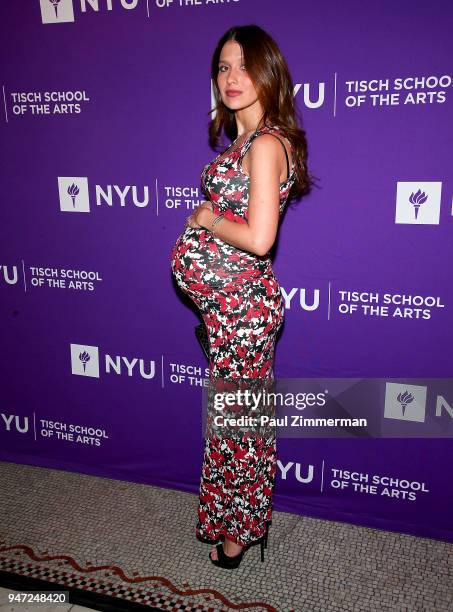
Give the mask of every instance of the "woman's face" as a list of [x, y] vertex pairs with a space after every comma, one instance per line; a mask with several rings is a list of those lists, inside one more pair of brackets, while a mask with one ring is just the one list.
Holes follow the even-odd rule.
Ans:
[[239, 110], [247, 107], [257, 102], [258, 98], [255, 88], [244, 66], [241, 46], [235, 41], [230, 40], [225, 43], [222, 49], [219, 60], [219, 70], [217, 78], [217, 82], [223, 102], [226, 106], [233, 110]]

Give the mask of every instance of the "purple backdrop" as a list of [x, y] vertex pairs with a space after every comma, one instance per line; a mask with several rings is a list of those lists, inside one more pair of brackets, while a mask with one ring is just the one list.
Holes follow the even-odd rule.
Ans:
[[[450, 2], [364, 2], [239, 0], [231, 2], [126, 0], [35, 0], [25, 3], [7, 0], [0, 5], [3, 86], [1, 248], [0, 274], [3, 393], [0, 411], [0, 459], [87, 473], [197, 492], [202, 458], [201, 387], [207, 364], [192, 332], [198, 320], [191, 304], [177, 291], [170, 272], [170, 252], [188, 214], [201, 201], [200, 171], [215, 154], [207, 145], [207, 128], [211, 99], [209, 72], [211, 54], [219, 37], [231, 25], [255, 23], [272, 33], [289, 63], [310, 146], [310, 168], [319, 178], [319, 187], [284, 215], [274, 268], [287, 301], [285, 324], [276, 352], [275, 372], [278, 377], [450, 377], [452, 373], [453, 322], [451, 153], [453, 117], [452, 82], [452, 7]], [[453, 541], [451, 464], [453, 443], [448, 439], [280, 439], [275, 509]], [[370, 484], [378, 479], [377, 488], [351, 486], [354, 481]], [[407, 297], [402, 309], [391, 301], [401, 294]], [[445, 410], [439, 418], [452, 419]]]

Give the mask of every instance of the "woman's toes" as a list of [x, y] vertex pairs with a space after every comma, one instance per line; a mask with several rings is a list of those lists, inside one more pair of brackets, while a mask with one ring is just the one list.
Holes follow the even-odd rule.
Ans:
[[214, 547], [211, 550], [211, 557], [213, 560], [217, 560], [218, 558], [216, 546], [212, 546]]

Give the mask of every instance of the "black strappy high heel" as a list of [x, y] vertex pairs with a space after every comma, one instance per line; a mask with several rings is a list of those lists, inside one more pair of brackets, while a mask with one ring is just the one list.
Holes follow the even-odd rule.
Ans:
[[218, 559], [213, 559], [210, 552], [209, 557], [212, 563], [217, 566], [226, 569], [234, 569], [238, 568], [243, 558], [245, 552], [253, 545], [259, 542], [261, 549], [261, 562], [264, 562], [264, 551], [267, 547], [268, 541], [268, 528], [272, 522], [271, 520], [266, 522], [265, 533], [260, 539], [243, 547], [240, 553], [232, 557], [225, 554], [222, 543], [217, 544], [216, 548]]
[[240, 564], [244, 555], [244, 553], [247, 547], [245, 545], [239, 554], [233, 557], [227, 556], [224, 551], [222, 543], [219, 543], [216, 547], [218, 559], [214, 559], [211, 557], [211, 553], [209, 553], [209, 557], [212, 563], [217, 566], [226, 569], [236, 569]]

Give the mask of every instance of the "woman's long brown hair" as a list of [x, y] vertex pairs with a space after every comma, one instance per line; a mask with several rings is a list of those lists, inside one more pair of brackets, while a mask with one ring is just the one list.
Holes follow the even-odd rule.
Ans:
[[215, 107], [208, 112], [216, 112], [209, 125], [209, 143], [214, 150], [218, 150], [221, 145], [223, 131], [231, 141], [237, 137], [237, 127], [234, 113], [223, 103], [217, 83], [217, 77], [219, 70], [219, 58], [224, 44], [232, 39], [241, 45], [244, 63], [249, 76], [254, 84], [258, 98], [265, 112], [258, 127], [278, 125], [293, 147], [295, 180], [289, 195], [289, 199], [296, 199], [309, 192], [314, 182], [314, 177], [309, 173], [307, 165], [308, 150], [305, 130], [302, 127], [302, 120], [294, 100], [294, 85], [286, 62], [277, 44], [271, 36], [256, 24], [231, 27], [220, 39], [214, 51], [211, 63], [211, 74], [215, 103]]

